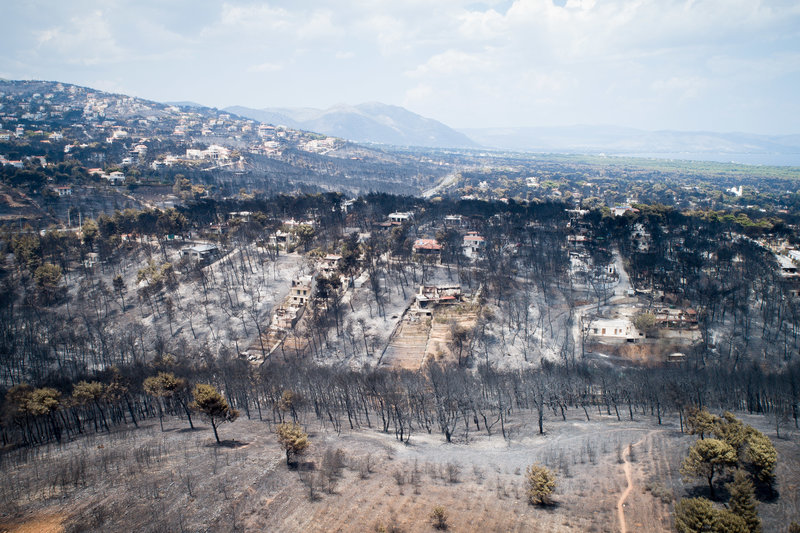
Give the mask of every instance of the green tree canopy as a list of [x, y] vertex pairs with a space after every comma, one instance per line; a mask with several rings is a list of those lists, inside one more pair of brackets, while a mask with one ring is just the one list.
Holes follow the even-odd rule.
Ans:
[[46, 387], [33, 390], [30, 395], [27, 402], [26, 408], [28, 412], [35, 416], [48, 415], [58, 410], [61, 406], [61, 393], [53, 388]]
[[747, 533], [761, 533], [761, 521], [758, 515], [757, 506], [757, 502], [755, 498], [753, 485], [745, 471], [738, 469], [734, 474], [734, 480], [726, 485], [730, 495], [728, 505], [731, 513], [742, 519], [745, 525]]
[[194, 402], [192, 403], [192, 407], [199, 411], [208, 419], [212, 426], [217, 443], [221, 442], [219, 438], [217, 429], [220, 424], [227, 422], [232, 422], [238, 418], [239, 412], [235, 409], [230, 408], [227, 402], [221, 394], [212, 385], [204, 384], [197, 384], [193, 391]]
[[684, 460], [680, 470], [682, 475], [686, 479], [698, 477], [707, 479], [712, 499], [715, 497], [713, 479], [716, 473], [737, 463], [737, 453], [727, 442], [717, 439], [710, 438], [697, 441], [692, 445], [687, 456]]
[[709, 435], [713, 433], [720, 418], [714, 415], [713, 415], [705, 408], [700, 409], [693, 407], [688, 410], [686, 421], [688, 429], [688, 433], [694, 435], [699, 434], [701, 439], [704, 439], [705, 435]]
[[750, 464], [754, 471], [756, 478], [762, 483], [770, 485], [774, 482], [775, 474], [775, 468], [777, 464], [777, 451], [769, 438], [760, 431], [750, 428], [745, 445], [743, 454], [746, 462]]
[[527, 496], [530, 503], [536, 505], [547, 505], [550, 501], [550, 496], [555, 488], [556, 484], [555, 474], [544, 466], [537, 464], [533, 464], [527, 467], [526, 476], [526, 482]]
[[314, 228], [307, 224], [301, 224], [296, 227], [295, 232], [297, 238], [300, 245], [306, 250], [307, 250], [316, 233]]
[[725, 412], [721, 418], [718, 418], [715, 425], [714, 434], [717, 438], [726, 442], [731, 446], [739, 453], [747, 439], [747, 427], [730, 412]]
[[710, 532], [715, 518], [716, 512], [711, 501], [705, 498], [682, 498], [675, 506], [675, 524], [676, 530], [680, 533], [697, 533]]
[[88, 382], [86, 381], [82, 381], [73, 386], [73, 398], [80, 404], [85, 404], [99, 400], [103, 397], [105, 386], [101, 383], [97, 381]]
[[749, 533], [748, 527], [744, 519], [731, 511], [726, 509], [719, 510], [716, 510], [715, 513], [711, 531], [714, 533]]
[[656, 323], [656, 319], [655, 315], [651, 312], [646, 311], [638, 314], [634, 318], [633, 323], [636, 329], [640, 332], [644, 333], [648, 335], [652, 334], [655, 329]]
[[292, 422], [286, 422], [276, 426], [276, 433], [281, 447], [285, 450], [287, 463], [288, 467], [292, 465], [292, 458], [303, 453], [307, 449], [310, 444], [309, 437], [299, 424]]
[[29, 234], [23, 234], [13, 238], [12, 248], [17, 264], [25, 268], [31, 273], [35, 272], [41, 263], [42, 259], [41, 254], [41, 242], [37, 235]]
[[777, 462], [777, 453], [770, 439], [764, 434], [751, 426], [744, 424], [728, 411], [720, 418], [716, 418], [713, 431], [715, 436], [729, 444], [736, 451], [739, 464], [752, 470], [757, 480], [762, 483], [769, 485], [774, 481], [774, 473]]

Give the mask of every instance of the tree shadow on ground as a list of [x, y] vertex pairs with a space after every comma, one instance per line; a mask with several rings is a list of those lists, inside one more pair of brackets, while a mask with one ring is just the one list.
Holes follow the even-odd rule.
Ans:
[[722, 485], [717, 485], [715, 482], [715, 497], [712, 498], [708, 485], [695, 485], [690, 487], [686, 487], [684, 497], [689, 498], [705, 498], [714, 501], [720, 501], [720, 499], [724, 490]]
[[535, 507], [536, 509], [544, 511], [552, 514], [556, 512], [563, 505], [558, 501], [551, 500], [546, 503], [540, 504], [528, 504], [532, 507]]
[[770, 503], [777, 501], [780, 497], [780, 491], [776, 487], [764, 484], [758, 483], [755, 487], [755, 497], [759, 502]]
[[316, 469], [316, 465], [314, 461], [310, 460], [311, 461], [293, 461], [289, 466], [294, 470], [304, 472], [314, 471]]
[[[714, 482], [714, 496], [712, 499], [708, 486], [699, 484], [685, 489], [686, 498], [695, 498], [702, 497], [715, 502], [727, 502], [730, 498], [730, 494], [726, 485], [732, 481], [731, 476], [719, 478], [720, 480]], [[778, 489], [758, 482], [754, 482], [754, 495], [757, 501], [766, 503], [770, 503], [776, 501], [780, 498], [780, 493]]]
[[188, 433], [206, 430], [209, 428], [195, 427], [193, 428], [189, 427], [185, 427], [187, 428], [182, 428], [177, 430], [178, 433]]
[[238, 441], [234, 439], [230, 439], [226, 440], [223, 440], [218, 443], [212, 442], [206, 445], [208, 447], [215, 447], [228, 448], [232, 449], [239, 448], [246, 446], [250, 444], [249, 442], [244, 442]]

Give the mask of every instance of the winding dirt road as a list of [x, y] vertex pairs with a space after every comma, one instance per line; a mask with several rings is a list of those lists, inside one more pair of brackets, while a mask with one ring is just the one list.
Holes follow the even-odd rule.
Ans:
[[617, 503], [617, 510], [621, 533], [627, 533], [627, 528], [624, 511], [625, 501], [633, 489], [634, 487], [631, 470], [631, 464], [629, 458], [631, 448], [639, 445], [647, 439], [654, 432], [650, 432], [634, 444], [629, 446], [625, 453], [623, 468], [627, 482], [627, 486], [621, 495]]

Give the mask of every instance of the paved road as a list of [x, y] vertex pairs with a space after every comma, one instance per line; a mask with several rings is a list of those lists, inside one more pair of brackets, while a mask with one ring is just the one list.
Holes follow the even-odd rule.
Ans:
[[438, 184], [422, 193], [422, 198], [430, 198], [437, 194], [439, 191], [443, 190], [456, 181], [457, 177], [456, 173], [452, 173], [444, 177]]
[[623, 261], [618, 250], [615, 249], [613, 255], [615, 268], [619, 278], [616, 288], [616, 296], [626, 296], [628, 291], [633, 287], [630, 282], [630, 278], [624, 267]]

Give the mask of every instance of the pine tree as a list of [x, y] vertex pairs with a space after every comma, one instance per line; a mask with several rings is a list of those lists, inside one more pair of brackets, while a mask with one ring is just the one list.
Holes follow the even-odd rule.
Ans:
[[730, 494], [730, 499], [728, 505], [732, 513], [742, 518], [747, 527], [749, 533], [761, 533], [761, 521], [758, 515], [753, 485], [745, 471], [738, 469], [734, 475], [734, 480], [726, 485]]
[[695, 407], [689, 408], [686, 419], [689, 434], [699, 434], [701, 439], [703, 439], [714, 431], [715, 426], [719, 421], [719, 417], [710, 414], [706, 408], [699, 409]]
[[526, 476], [527, 486], [527, 494], [530, 503], [536, 505], [544, 505], [549, 503], [551, 494], [555, 488], [556, 484], [555, 476], [547, 467], [537, 464], [533, 464], [528, 467]]
[[715, 496], [713, 480], [716, 473], [737, 463], [737, 455], [735, 449], [726, 442], [718, 439], [708, 438], [708, 439], [696, 441], [689, 450], [688, 456], [684, 460], [680, 472], [685, 479], [693, 477], [701, 477], [707, 480], [712, 500]]
[[675, 524], [676, 530], [680, 533], [698, 533], [710, 531], [715, 519], [716, 512], [710, 500], [702, 498], [682, 498], [675, 506]]
[[225, 422], [231, 422], [238, 418], [239, 412], [235, 409], [230, 408], [227, 402], [223, 397], [213, 386], [206, 384], [197, 384], [193, 391], [194, 401], [191, 406], [198, 410], [208, 419], [212, 426], [217, 443], [221, 443], [219, 438], [217, 429], [219, 425]]
[[714, 519], [711, 531], [714, 533], [748, 533], [748, 527], [744, 520], [739, 516], [728, 510], [723, 509], [715, 511]]
[[770, 485], [774, 482], [777, 459], [777, 451], [769, 438], [761, 432], [752, 428], [748, 427], [748, 435], [744, 455], [744, 460], [754, 468], [756, 477], [759, 482]]
[[288, 422], [277, 425], [276, 431], [280, 445], [284, 448], [286, 454], [287, 466], [292, 466], [291, 458], [295, 456], [303, 453], [308, 447], [310, 443], [308, 434], [304, 431], [300, 425], [292, 422]]

